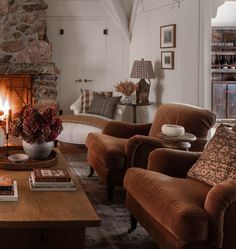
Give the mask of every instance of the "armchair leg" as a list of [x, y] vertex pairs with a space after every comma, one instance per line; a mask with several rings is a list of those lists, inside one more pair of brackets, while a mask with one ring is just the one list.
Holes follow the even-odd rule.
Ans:
[[130, 215], [130, 226], [132, 226], [128, 229], [128, 233], [130, 233], [134, 231], [137, 227], [137, 222], [136, 218], [132, 215]]
[[88, 176], [88, 177], [92, 177], [94, 173], [94, 169], [90, 166], [90, 172]]
[[58, 140], [54, 140], [54, 147], [57, 148], [58, 142]]
[[107, 194], [108, 206], [110, 204], [113, 199], [114, 193], [114, 185], [108, 184], [107, 187]]

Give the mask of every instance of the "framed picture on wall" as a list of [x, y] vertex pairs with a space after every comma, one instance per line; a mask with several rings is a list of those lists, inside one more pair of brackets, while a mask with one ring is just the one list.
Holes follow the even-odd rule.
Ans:
[[161, 26], [160, 29], [160, 48], [175, 48], [176, 46], [176, 24], [170, 24], [172, 25]]
[[164, 69], [174, 69], [174, 51], [162, 51], [161, 54], [161, 68]]

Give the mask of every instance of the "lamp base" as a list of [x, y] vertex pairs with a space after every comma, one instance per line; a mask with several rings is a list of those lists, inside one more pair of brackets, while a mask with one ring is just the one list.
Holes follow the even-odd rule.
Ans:
[[138, 83], [138, 88], [136, 92], [136, 102], [139, 104], [147, 104], [149, 103], [148, 96], [149, 98], [150, 87], [151, 83], [146, 82], [145, 79], [141, 79]]

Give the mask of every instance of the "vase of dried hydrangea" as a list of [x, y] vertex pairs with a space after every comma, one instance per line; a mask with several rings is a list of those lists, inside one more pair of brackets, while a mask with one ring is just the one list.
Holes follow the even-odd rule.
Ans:
[[22, 140], [22, 145], [25, 153], [32, 159], [39, 160], [43, 160], [47, 158], [50, 154], [52, 150], [54, 144], [53, 141], [47, 142], [42, 141], [42, 142], [27, 143], [25, 140]]

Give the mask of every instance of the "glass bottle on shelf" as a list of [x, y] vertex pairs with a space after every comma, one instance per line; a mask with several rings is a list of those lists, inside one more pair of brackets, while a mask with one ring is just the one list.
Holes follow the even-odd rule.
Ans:
[[236, 65], [236, 56], [234, 54], [233, 59], [233, 60], [231, 68], [234, 69], [235, 69]]
[[225, 62], [224, 56], [222, 54], [220, 57], [220, 61], [219, 61], [221, 66], [223, 66]]
[[223, 68], [226, 69], [228, 69], [229, 61], [228, 63], [227, 56], [224, 56], [224, 64]]
[[232, 69], [233, 66], [233, 56], [231, 54], [230, 57], [229, 64]]
[[219, 67], [220, 62], [219, 57], [219, 55], [216, 55], [215, 62], [215, 66]]

